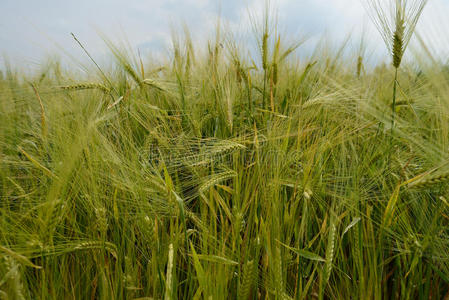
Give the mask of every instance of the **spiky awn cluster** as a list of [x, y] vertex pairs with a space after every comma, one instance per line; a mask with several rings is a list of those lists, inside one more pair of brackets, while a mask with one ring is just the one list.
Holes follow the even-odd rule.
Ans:
[[409, 43], [420, 16], [428, 0], [367, 0], [367, 11], [382, 37], [392, 57], [393, 66], [397, 69], [400, 65], [405, 51]]
[[428, 0], [367, 0], [367, 11], [380, 33], [388, 49], [392, 56], [392, 63], [395, 69], [395, 73], [393, 89], [391, 120], [391, 132], [393, 137], [395, 121], [395, 113], [397, 86], [398, 72], [404, 53], [410, 41], [419, 18]]

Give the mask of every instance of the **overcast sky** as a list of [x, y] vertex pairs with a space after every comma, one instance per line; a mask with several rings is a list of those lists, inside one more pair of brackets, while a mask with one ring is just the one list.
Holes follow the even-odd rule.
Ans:
[[[0, 53], [14, 63], [29, 66], [37, 66], [42, 63], [44, 56], [57, 55], [63, 60], [71, 60], [70, 55], [79, 59], [83, 54], [70, 35], [71, 31], [78, 37], [94, 56], [100, 56], [108, 50], [98, 33], [101, 32], [113, 40], [123, 40], [125, 36], [133, 48], [145, 52], [157, 52], [170, 43], [170, 27], [180, 28], [184, 21], [189, 27], [195, 39], [205, 39], [213, 30], [217, 16], [221, 15], [223, 23], [238, 32], [249, 32], [249, 13], [262, 12], [265, 0], [93, 0], [0, 0], [0, 9], [3, 13], [0, 22]], [[277, 9], [279, 27], [292, 38], [302, 38], [306, 33], [311, 44], [325, 33], [336, 41], [341, 40], [350, 32], [359, 33], [364, 23], [368, 31], [368, 40], [373, 47], [383, 47], [379, 35], [371, 28], [371, 24], [364, 10], [360, 0], [272, 0], [272, 6]], [[449, 32], [435, 27], [436, 19], [441, 23], [449, 13], [449, 0], [430, 0], [422, 22], [432, 23], [433, 32]], [[444, 42], [442, 47], [449, 44]]]

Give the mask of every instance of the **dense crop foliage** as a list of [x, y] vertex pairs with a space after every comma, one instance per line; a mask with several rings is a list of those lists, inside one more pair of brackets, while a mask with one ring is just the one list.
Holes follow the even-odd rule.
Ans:
[[[87, 76], [76, 75], [52, 61], [36, 75], [20, 74], [9, 68], [0, 80], [0, 297], [7, 299], [156, 299], [443, 299], [449, 292], [449, 78], [443, 65], [425, 56], [411, 64], [403, 61], [401, 67], [381, 65], [375, 68], [366, 67], [364, 50], [350, 57], [342, 55], [343, 51], [315, 51], [310, 59], [298, 59], [294, 51], [300, 44], [289, 44], [266, 22], [257, 35], [260, 51], [254, 56], [231, 37], [217, 34], [204, 50], [192, 42], [188, 35], [175, 40], [167, 64], [156, 60], [146, 63], [110, 43], [117, 64], [111, 69], [93, 66]], [[392, 115], [393, 84], [398, 86]]]

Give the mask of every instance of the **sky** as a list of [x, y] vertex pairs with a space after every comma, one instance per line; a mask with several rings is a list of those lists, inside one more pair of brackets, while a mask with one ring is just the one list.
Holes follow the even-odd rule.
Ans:
[[[143, 53], [159, 53], [170, 44], [171, 29], [181, 30], [184, 23], [188, 26], [195, 40], [206, 40], [213, 32], [217, 17], [220, 16], [222, 23], [235, 32], [246, 34], [251, 31], [250, 15], [260, 15], [264, 8], [265, 0], [83, 0], [0, 0], [0, 9], [3, 13], [0, 22], [0, 66], [7, 60], [13, 64], [33, 68], [43, 63], [44, 58], [57, 56], [64, 61], [75, 61], [85, 55], [69, 33], [73, 32], [94, 57], [100, 57], [107, 53], [107, 48], [101, 36], [105, 36], [112, 41], [122, 41], [126, 39], [132, 48]], [[362, 4], [362, 0], [272, 0], [271, 5], [277, 12], [279, 29], [290, 38], [299, 40], [308, 37], [308, 48], [325, 34], [336, 42], [341, 41], [351, 32], [356, 37], [363, 28], [367, 31], [368, 43], [374, 48], [383, 48], [382, 40], [371, 24]], [[443, 49], [449, 42], [432, 38], [440, 32], [446, 33], [449, 26], [439, 28], [436, 24], [448, 23], [443, 16], [449, 13], [449, 0], [430, 0], [420, 23], [431, 24], [432, 34], [429, 38], [436, 47]]]

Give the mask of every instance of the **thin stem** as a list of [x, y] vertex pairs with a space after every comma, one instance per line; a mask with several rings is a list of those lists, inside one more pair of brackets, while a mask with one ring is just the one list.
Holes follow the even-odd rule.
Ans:
[[266, 109], [266, 89], [267, 73], [266, 68], [264, 68], [264, 73], [263, 84], [264, 82], [263, 89], [263, 94], [262, 103], [263, 109]]
[[114, 87], [112, 83], [105, 74], [100, 67], [89, 53], [87, 50], [77, 38], [74, 34], [75, 33], [71, 33], [71, 34], [74, 39], [79, 45], [89, 58], [95, 65], [102, 75], [104, 79], [108, 82], [111, 88], [117, 93], [118, 93]]
[[396, 101], [397, 83], [398, 72], [398, 68], [395, 68], [395, 74], [393, 90], [392, 110], [392, 114], [391, 129], [391, 133], [393, 137], [394, 132], [395, 114]]

